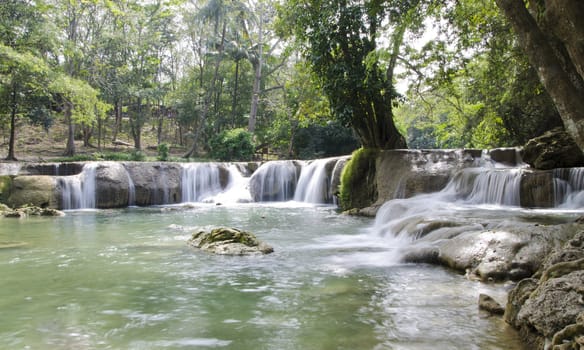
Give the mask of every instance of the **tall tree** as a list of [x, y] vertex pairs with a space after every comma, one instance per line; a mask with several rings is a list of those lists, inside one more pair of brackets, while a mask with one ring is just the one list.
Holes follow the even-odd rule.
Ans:
[[574, 139], [580, 148], [584, 150], [584, 20], [584, 2], [580, 0], [549, 0], [545, 1], [535, 0], [495, 0], [498, 6], [512, 25], [517, 35], [519, 44], [523, 49], [528, 57], [532, 66], [536, 69], [541, 81], [553, 100], [562, 118], [565, 128]]
[[[332, 2], [318, 0], [298, 1], [289, 2], [281, 8], [280, 13], [284, 23], [290, 25], [296, 38], [304, 48], [305, 55], [322, 83], [323, 89], [330, 101], [333, 114], [347, 126], [352, 126], [358, 135], [363, 146], [369, 148], [389, 149], [406, 147], [405, 140], [394, 125], [392, 107], [397, 95], [394, 85], [394, 71], [406, 31], [420, 26], [423, 18], [423, 12], [429, 8], [426, 1], [354, 1], [344, 0]], [[382, 49], [380, 45], [382, 37], [388, 45]], [[390, 30], [384, 30], [385, 25]]]

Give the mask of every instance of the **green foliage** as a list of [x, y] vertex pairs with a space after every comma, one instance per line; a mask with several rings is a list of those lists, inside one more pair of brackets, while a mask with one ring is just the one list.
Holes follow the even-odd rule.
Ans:
[[157, 158], [160, 161], [167, 161], [169, 157], [169, 145], [165, 143], [163, 143], [158, 145], [157, 150], [158, 155]]
[[247, 161], [252, 159], [255, 148], [252, 139], [252, 135], [243, 128], [226, 130], [213, 137], [210, 141], [211, 156], [216, 159], [223, 161]]
[[[405, 29], [414, 22], [413, 16], [408, 15], [418, 10], [418, 2], [391, 2], [384, 4], [374, 1], [365, 3], [346, 1], [324, 2], [316, 0], [306, 1], [295, 0], [287, 2], [280, 10], [282, 34], [291, 29], [296, 39], [330, 102], [330, 107], [335, 118], [344, 125], [353, 127], [365, 147], [393, 148], [406, 146], [393, 124], [392, 113], [392, 102], [397, 96], [393, 84], [392, 77]], [[384, 55], [378, 51], [377, 42], [384, 21], [389, 21], [395, 30], [389, 36], [393, 48]], [[388, 56], [389, 60], [382, 60], [382, 56]]]
[[363, 208], [369, 206], [377, 200], [377, 196], [375, 179], [376, 169], [376, 159], [380, 151], [376, 149], [360, 148], [352, 154], [351, 158], [345, 166], [341, 175], [341, 179], [339, 200], [339, 204], [342, 210], [349, 210], [355, 208]]

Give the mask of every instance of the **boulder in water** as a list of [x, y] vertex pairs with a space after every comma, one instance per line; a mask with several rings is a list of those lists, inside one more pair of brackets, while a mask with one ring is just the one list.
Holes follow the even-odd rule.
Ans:
[[228, 228], [223, 227], [213, 229], [209, 232], [202, 230], [196, 231], [188, 242], [189, 245], [211, 253], [222, 255], [255, 255], [268, 254], [273, 252], [273, 248], [267, 244], [259, 240], [254, 234], [233, 228]]
[[523, 160], [535, 169], [546, 170], [557, 168], [580, 167], [584, 166], [584, 154], [567, 132], [560, 128], [556, 128], [547, 132], [540, 136], [530, 140], [524, 147], [521, 155]]

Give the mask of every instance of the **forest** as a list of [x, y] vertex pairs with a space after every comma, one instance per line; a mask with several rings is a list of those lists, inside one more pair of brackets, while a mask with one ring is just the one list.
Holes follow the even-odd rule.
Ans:
[[183, 158], [203, 158], [223, 160], [248, 160], [259, 154], [277, 159], [305, 159], [347, 154], [361, 146], [375, 148], [486, 148], [523, 145], [527, 140], [557, 126], [565, 126], [581, 147], [579, 120], [583, 120], [582, 39], [582, 4], [577, 0], [562, 1], [524, 0], [376, 0], [365, 1], [273, 0], [5, 0], [0, 3], [0, 130], [7, 160], [17, 160], [19, 142], [31, 127], [42, 128], [46, 138], [53, 134], [64, 149], [64, 156], [75, 157], [79, 147], [91, 148], [98, 155], [113, 144], [129, 145], [137, 158], [145, 147], [155, 148], [163, 161], [171, 149]]

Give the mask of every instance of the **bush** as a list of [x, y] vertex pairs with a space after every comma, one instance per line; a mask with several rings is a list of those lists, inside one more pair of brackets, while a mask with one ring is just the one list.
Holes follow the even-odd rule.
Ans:
[[160, 144], [159, 144], [157, 148], [158, 156], [159, 157], [157, 157], [159, 161], [167, 161], [169, 157], [169, 148], [168, 144], [164, 143]]
[[210, 141], [210, 153], [213, 158], [223, 161], [247, 161], [253, 158], [255, 148], [252, 139], [252, 134], [242, 128], [237, 128], [239, 129], [226, 130], [213, 137]]

